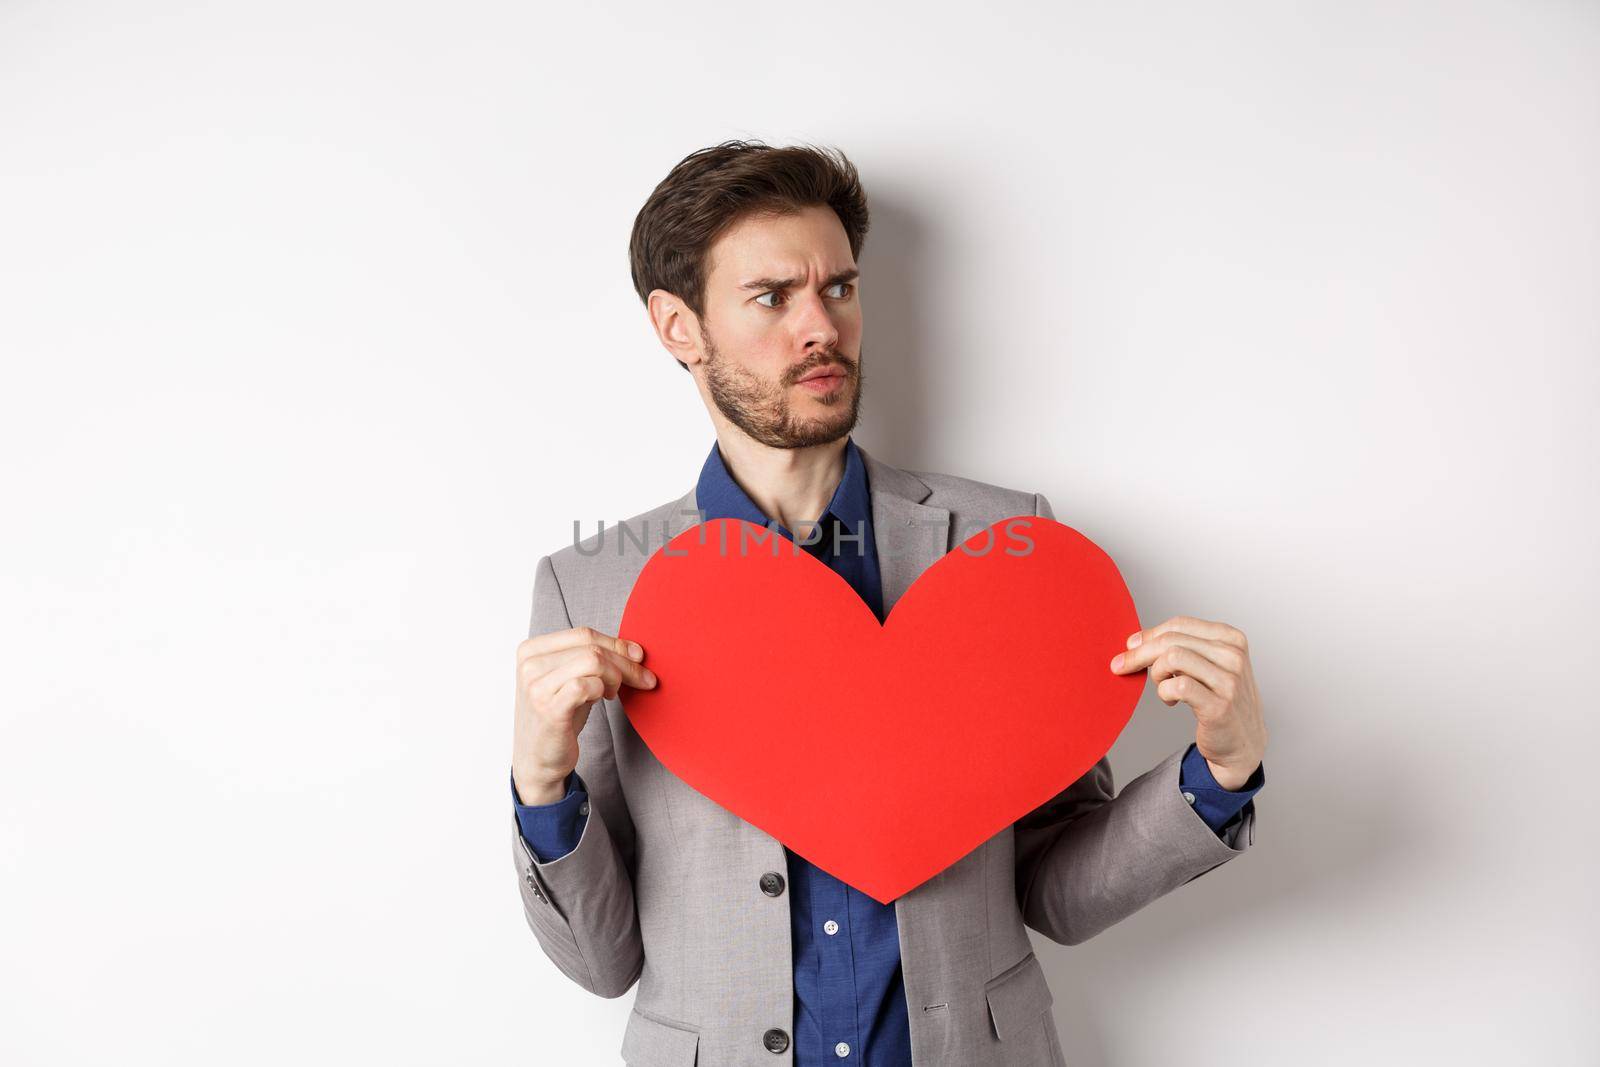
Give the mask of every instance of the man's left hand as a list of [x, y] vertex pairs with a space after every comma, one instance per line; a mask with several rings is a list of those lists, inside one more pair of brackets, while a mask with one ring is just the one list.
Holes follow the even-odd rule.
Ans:
[[1128, 650], [1111, 659], [1111, 670], [1122, 675], [1148, 668], [1159, 696], [1169, 707], [1181, 701], [1190, 706], [1197, 720], [1196, 745], [1219, 785], [1228, 790], [1240, 790], [1261, 763], [1268, 737], [1244, 633], [1229, 624], [1176, 615], [1153, 627], [1134, 633], [1128, 639]]

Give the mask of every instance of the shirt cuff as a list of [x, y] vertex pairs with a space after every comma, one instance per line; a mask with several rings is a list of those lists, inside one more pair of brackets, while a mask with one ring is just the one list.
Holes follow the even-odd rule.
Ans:
[[561, 800], [547, 804], [527, 805], [522, 803], [512, 777], [511, 788], [516, 816], [523, 839], [540, 863], [547, 863], [565, 856], [576, 848], [586, 824], [589, 807], [586, 786], [574, 769], [566, 778], [566, 794]]
[[1179, 783], [1181, 792], [1203, 821], [1220, 836], [1230, 823], [1239, 818], [1254, 796], [1265, 783], [1264, 764], [1260, 764], [1239, 790], [1227, 790], [1219, 785], [1210, 771], [1209, 765], [1195, 744], [1191, 743], [1180, 765]]

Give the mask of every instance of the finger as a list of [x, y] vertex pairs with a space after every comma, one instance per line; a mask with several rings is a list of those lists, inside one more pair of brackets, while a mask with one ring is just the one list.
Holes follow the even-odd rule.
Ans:
[[1153, 627], [1139, 631], [1129, 637], [1129, 648], [1135, 647], [1133, 638], [1138, 637], [1142, 644], [1164, 633], [1176, 630], [1231, 645], [1243, 652], [1249, 651], [1247, 641], [1242, 631], [1226, 623], [1179, 615], [1172, 617]]
[[560, 687], [572, 679], [587, 676], [598, 677], [604, 684], [604, 694], [608, 699], [615, 696], [621, 684], [625, 682], [641, 689], [652, 688], [656, 681], [650, 670], [599, 645], [585, 645], [563, 651], [550, 657], [556, 661], [552, 669], [532, 682], [537, 692], [553, 697]]
[[517, 668], [519, 678], [524, 685], [538, 686], [540, 692], [547, 692], [574, 675], [570, 672], [559, 675], [555, 673], [571, 663], [592, 664], [601, 659], [615, 665], [618, 670], [624, 672], [641, 670], [639, 665], [601, 643], [578, 645], [522, 661]]
[[[619, 664], [632, 680], [637, 681], [643, 676], [637, 671], [637, 661], [643, 657], [643, 650], [636, 642], [626, 641], [585, 628], [576, 628], [566, 631], [559, 631], [542, 637], [560, 638], [554, 651], [547, 651], [519, 659], [518, 674], [525, 682], [531, 683], [546, 675], [574, 655], [592, 655], [591, 649], [602, 650]], [[533, 638], [523, 646], [533, 643]]]
[[[550, 697], [559, 706], [569, 706], [575, 710], [606, 697], [605, 683], [592, 674], [567, 679]], [[575, 724], [580, 731], [583, 724]]]
[[[651, 669], [603, 646], [591, 646], [600, 650], [610, 664], [614, 665], [619, 675], [614, 679], [609, 673], [605, 675], [608, 682], [607, 698], [616, 696], [618, 685], [625, 683], [639, 689], [652, 688], [656, 683], [656, 677]], [[582, 648], [570, 654], [582, 655]]]
[[643, 659], [643, 649], [637, 643], [584, 626], [531, 636], [518, 644], [516, 660], [520, 663], [530, 658], [589, 644], [598, 644], [636, 662]]
[[1111, 659], [1111, 668], [1115, 673], [1126, 674], [1151, 666], [1168, 650], [1177, 647], [1189, 648], [1223, 669], [1236, 673], [1242, 671], [1245, 661], [1244, 654], [1234, 646], [1179, 631], [1170, 630]]
[[1184, 645], [1175, 645], [1167, 650], [1150, 668], [1149, 678], [1158, 683], [1168, 678], [1184, 675], [1194, 677], [1220, 698], [1230, 699], [1235, 690], [1236, 677], [1200, 653]]
[[1180, 701], [1188, 704], [1197, 711], [1211, 708], [1219, 699], [1216, 694], [1195, 677], [1183, 674], [1170, 677], [1159, 683], [1156, 688], [1157, 695], [1170, 707]]
[[596, 645], [585, 648], [569, 650], [561, 655], [557, 665], [533, 684], [535, 695], [549, 702], [571, 703], [575, 692], [589, 686], [585, 692], [593, 692], [595, 687], [589, 679], [598, 679], [601, 695], [608, 694], [614, 685], [620, 683], [621, 667]]

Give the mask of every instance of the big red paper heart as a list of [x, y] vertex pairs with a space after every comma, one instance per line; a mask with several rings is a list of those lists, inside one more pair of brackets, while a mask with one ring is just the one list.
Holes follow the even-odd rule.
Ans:
[[1043, 516], [1019, 516], [999, 521], [932, 563], [897, 601], [882, 625], [845, 579], [790, 541], [738, 519], [716, 519], [685, 530], [646, 561], [627, 602], [618, 633], [643, 645], [658, 686], [623, 690], [623, 706], [637, 732], [660, 761], [687, 784], [827, 872], [885, 904], [921, 884], [1075, 781], [1109, 750], [1141, 696], [1147, 674], [1115, 675], [1107, 664], [1140, 625], [1131, 596], [1112, 559], [1078, 531]]

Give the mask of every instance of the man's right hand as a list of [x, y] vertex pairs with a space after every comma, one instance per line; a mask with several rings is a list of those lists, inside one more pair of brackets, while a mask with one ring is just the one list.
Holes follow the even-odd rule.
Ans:
[[518, 644], [516, 656], [516, 696], [512, 774], [521, 802], [528, 805], [553, 803], [565, 796], [565, 779], [576, 766], [579, 752], [578, 738], [596, 701], [615, 697], [623, 683], [642, 690], [656, 685], [655, 675], [640, 663], [645, 653], [639, 645], [583, 626], [534, 636]]

